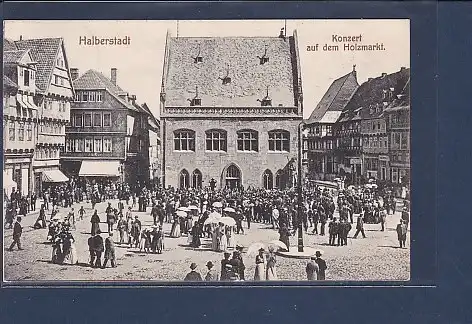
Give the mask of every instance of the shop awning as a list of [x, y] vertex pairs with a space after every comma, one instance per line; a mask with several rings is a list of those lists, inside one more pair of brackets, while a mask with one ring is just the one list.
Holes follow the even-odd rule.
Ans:
[[20, 105], [21, 107], [26, 109], [30, 109], [30, 108], [23, 100], [23, 96], [21, 94], [17, 94], [16, 97], [17, 101]]
[[79, 172], [79, 176], [88, 177], [115, 177], [120, 176], [120, 165], [119, 161], [83, 161]]
[[34, 99], [30, 96], [23, 96], [23, 102], [31, 109], [36, 110], [39, 108], [34, 104], [33, 100]]
[[65, 182], [69, 180], [69, 178], [63, 174], [60, 170], [47, 170], [42, 172], [42, 181], [45, 182], [57, 183], [60, 182]]
[[16, 188], [18, 187], [16, 182], [11, 179], [11, 176], [6, 173], [6, 171], [3, 171], [3, 188], [6, 189]]

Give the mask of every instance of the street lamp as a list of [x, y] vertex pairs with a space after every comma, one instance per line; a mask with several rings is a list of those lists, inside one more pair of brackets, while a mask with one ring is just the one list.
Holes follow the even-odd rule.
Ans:
[[298, 194], [297, 192], [298, 200], [297, 207], [298, 227], [298, 252], [304, 252], [303, 239], [303, 215], [302, 208], [303, 202], [302, 179], [302, 148], [303, 150], [302, 143], [302, 126], [305, 124], [302, 121], [298, 126], [298, 161], [297, 184], [297, 188]]

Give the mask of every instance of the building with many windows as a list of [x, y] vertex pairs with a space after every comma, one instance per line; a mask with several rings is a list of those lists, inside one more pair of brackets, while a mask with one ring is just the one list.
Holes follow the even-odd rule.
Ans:
[[183, 188], [209, 186], [213, 179], [217, 187], [263, 187], [268, 189], [293, 185], [294, 167], [298, 152], [298, 131], [303, 114], [300, 67], [296, 31], [288, 38], [282, 33], [277, 37], [167, 37], [161, 92], [161, 134], [163, 149], [162, 168], [165, 185]]
[[4, 73], [3, 78], [3, 128], [4, 170], [3, 177], [4, 187], [9, 194], [13, 188], [17, 189], [22, 195], [26, 195], [32, 191], [33, 187], [33, 161], [36, 142], [37, 120], [38, 107], [34, 104], [34, 97], [36, 93], [35, 76], [37, 69], [37, 63], [33, 60], [29, 50], [16, 50], [15, 47], [3, 52]]
[[394, 98], [394, 99], [384, 111], [387, 129], [387, 137], [389, 140], [389, 153], [388, 155], [390, 163], [390, 178], [392, 183], [399, 184], [408, 188], [409, 188], [410, 176], [410, 81], [408, 76], [408, 80], [401, 91]]
[[95, 70], [88, 70], [79, 77], [79, 70], [75, 68], [71, 70], [74, 87], [76, 91], [74, 101], [71, 108], [70, 123], [66, 130], [66, 146], [61, 158], [64, 170], [69, 175], [74, 177], [78, 176], [96, 180], [125, 181], [131, 183], [144, 182], [149, 180], [149, 144], [148, 123], [149, 113], [136, 103], [136, 96], [130, 95], [119, 87], [117, 83], [117, 69], [112, 68], [110, 78]]
[[[28, 51], [32, 61], [35, 65], [36, 69], [32, 71], [23, 68], [18, 70], [24, 87], [28, 88], [31, 97], [33, 88], [31, 84], [26, 86], [26, 80], [31, 83], [34, 75], [35, 90], [33, 96], [34, 102], [23, 101], [26, 106], [31, 105], [37, 108], [36, 120], [37, 124], [35, 146], [33, 162], [33, 180], [28, 185], [29, 191], [34, 190], [38, 193], [42, 192], [43, 184], [67, 181], [69, 179], [60, 171], [59, 154], [65, 143], [65, 126], [68, 122], [70, 117], [70, 105], [74, 92], [70, 78], [68, 63], [64, 42], [62, 38], [52, 38], [30, 39], [21, 39], [16, 41], [4, 41], [4, 51]], [[24, 125], [18, 123], [18, 129], [21, 135], [24, 126], [26, 135], [34, 132], [33, 124], [26, 119]], [[27, 172], [21, 171], [25, 176]]]
[[354, 66], [352, 71], [338, 79], [334, 80], [308, 119], [305, 123], [306, 134], [305, 139], [307, 143], [308, 178], [312, 180], [333, 180], [336, 176], [338, 172], [335, 150], [337, 143], [336, 137], [334, 136], [333, 127], [351, 98], [359, 86], [356, 73]]

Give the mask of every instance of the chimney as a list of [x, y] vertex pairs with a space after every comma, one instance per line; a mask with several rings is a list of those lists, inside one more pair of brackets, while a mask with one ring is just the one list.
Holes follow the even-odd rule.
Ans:
[[136, 100], [136, 95], [132, 95], [128, 97], [130, 98], [129, 99], [132, 104], [135, 104]]
[[279, 36], [279, 38], [281, 38], [285, 39], [285, 33], [284, 28], [281, 28]]
[[383, 78], [387, 76], [387, 73], [382, 73], [381, 76]]
[[401, 66], [400, 71], [402, 71], [406, 70], [406, 67], [402, 67]]
[[77, 68], [70, 68], [70, 72], [71, 78], [72, 81], [76, 80], [79, 76], [79, 69]]
[[374, 78], [370, 77], [369, 76], [368, 81], [370, 81]]
[[353, 66], [352, 74], [355, 75], [353, 76], [357, 78], [356, 65], [355, 63]]
[[117, 68], [111, 68], [111, 81], [115, 86], [117, 83]]
[[20, 41], [22, 41], [22, 35], [20, 35], [19, 38]]

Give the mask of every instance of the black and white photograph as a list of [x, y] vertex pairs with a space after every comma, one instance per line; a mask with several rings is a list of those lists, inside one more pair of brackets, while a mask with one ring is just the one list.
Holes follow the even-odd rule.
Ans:
[[3, 281], [8, 283], [89, 282], [117, 282], [128, 281], [165, 282], [244, 282], [248, 284], [264, 281], [282, 282], [410, 281], [410, 241], [414, 239], [410, 218], [410, 154], [410, 23], [408, 19], [274, 20], [140, 20], [118, 21], [4, 20], [3, 63]]

